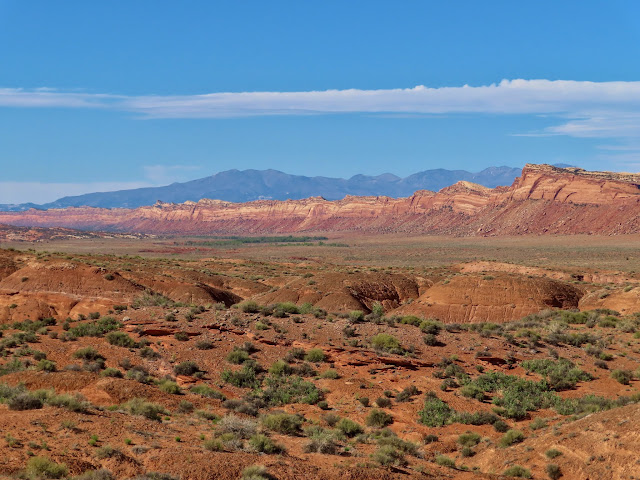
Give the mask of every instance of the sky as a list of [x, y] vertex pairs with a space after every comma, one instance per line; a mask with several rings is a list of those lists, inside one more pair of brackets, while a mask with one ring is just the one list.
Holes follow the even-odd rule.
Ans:
[[294, 174], [346, 177], [361, 173], [373, 175], [389, 172], [401, 176], [432, 168], [476, 170], [501, 165], [520, 167], [527, 163], [565, 163], [591, 170], [640, 171], [640, 2], [574, 0], [529, 2], [460, 0], [453, 2], [421, 1], [204, 1], [111, 0], [105, 3], [82, 0], [0, 0], [0, 203], [47, 202], [66, 195], [158, 185], [204, 177], [226, 169], [275, 169]]

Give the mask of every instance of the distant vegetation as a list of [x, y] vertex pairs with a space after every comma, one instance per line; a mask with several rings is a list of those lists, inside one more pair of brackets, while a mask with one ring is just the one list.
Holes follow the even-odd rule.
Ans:
[[284, 246], [293, 244], [305, 246], [323, 246], [346, 247], [349, 245], [342, 243], [324, 243], [329, 237], [319, 236], [294, 236], [289, 235], [285, 236], [261, 236], [257, 237], [233, 236], [216, 237], [210, 240], [190, 240], [185, 242], [185, 245], [192, 246], [220, 247], [237, 246], [248, 244], [272, 244], [280, 246]]

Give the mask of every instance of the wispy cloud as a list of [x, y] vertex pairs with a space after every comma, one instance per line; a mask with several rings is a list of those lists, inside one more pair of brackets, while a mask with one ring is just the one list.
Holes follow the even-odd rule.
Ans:
[[280, 115], [309, 115], [355, 113], [386, 115], [436, 115], [462, 113], [481, 114], [523, 114], [548, 115], [560, 118], [559, 124], [528, 135], [566, 135], [576, 137], [640, 138], [640, 82], [608, 82], [532, 80], [515, 79], [489, 85], [430, 88], [425, 86], [401, 89], [362, 90], [357, 89], [291, 92], [228, 92], [197, 95], [183, 95], [167, 96], [153, 95], [133, 96], [60, 91], [48, 89], [30, 90], [0, 88], [0, 107], [29, 108], [73, 108], [110, 109], [137, 114], [142, 118], [217, 118]]

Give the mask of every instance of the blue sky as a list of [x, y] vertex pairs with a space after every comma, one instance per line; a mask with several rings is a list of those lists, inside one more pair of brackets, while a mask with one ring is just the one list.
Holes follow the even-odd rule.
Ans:
[[454, 1], [321, 1], [164, 2], [151, 0], [97, 2], [0, 0], [0, 202], [48, 201], [68, 194], [167, 183], [202, 177], [225, 169], [273, 168], [296, 174], [338, 176], [391, 172], [402, 176], [430, 168], [461, 168], [474, 171], [493, 165], [522, 166], [526, 162], [574, 164], [588, 169], [639, 171], [640, 163], [640, 2], [631, 1]]

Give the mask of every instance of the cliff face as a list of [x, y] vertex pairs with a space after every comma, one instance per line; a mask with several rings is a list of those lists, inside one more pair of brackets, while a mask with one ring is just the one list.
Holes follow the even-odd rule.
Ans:
[[180, 204], [161, 204], [133, 209], [103, 209], [86, 207], [10, 213], [0, 213], [0, 223], [27, 226], [48, 226], [163, 234], [223, 234], [288, 233], [306, 231], [343, 231], [432, 233], [463, 235], [532, 234], [571, 234], [575, 233], [624, 234], [640, 232], [640, 175], [602, 172], [589, 172], [576, 168], [564, 169], [543, 165], [527, 165], [511, 187], [488, 188], [467, 182], [460, 182], [436, 192], [421, 190], [406, 198], [348, 196], [341, 200], [331, 201], [316, 197], [298, 200], [234, 203], [208, 199]]

